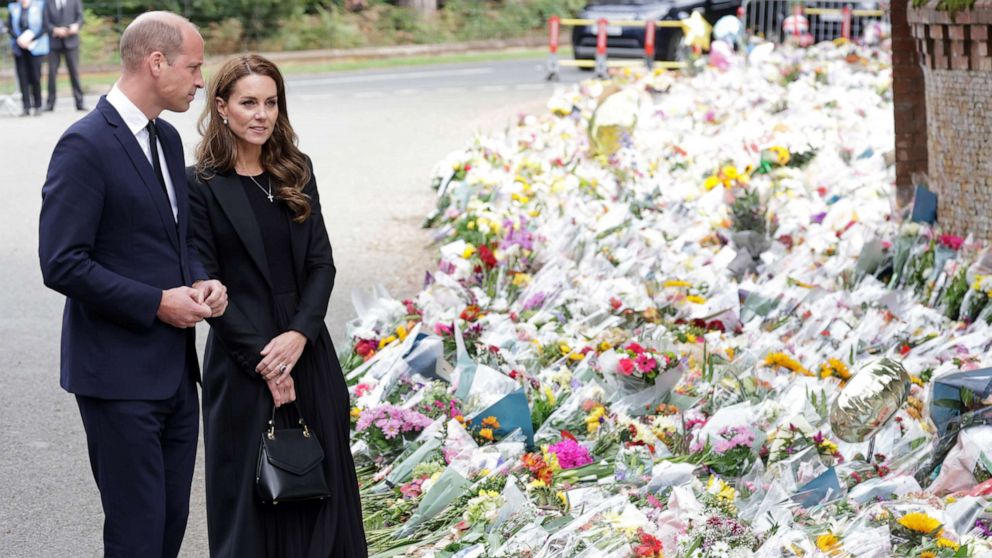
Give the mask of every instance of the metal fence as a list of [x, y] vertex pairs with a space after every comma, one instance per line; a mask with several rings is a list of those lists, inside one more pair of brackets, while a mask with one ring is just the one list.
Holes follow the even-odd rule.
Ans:
[[745, 28], [750, 35], [760, 36], [774, 42], [783, 42], [791, 37], [805, 43], [814, 43], [842, 38], [858, 41], [879, 24], [887, 26], [890, 20], [889, 2], [837, 0], [744, 0], [743, 7]]

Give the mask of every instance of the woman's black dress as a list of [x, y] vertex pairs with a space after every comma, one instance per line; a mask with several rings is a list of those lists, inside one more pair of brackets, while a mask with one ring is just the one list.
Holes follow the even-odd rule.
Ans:
[[[203, 394], [205, 433], [208, 444], [207, 493], [210, 547], [213, 556], [290, 558], [299, 557], [330, 557], [351, 558], [367, 556], [355, 470], [350, 450], [349, 396], [337, 356], [325, 327], [315, 342], [308, 343], [293, 371], [298, 410], [319, 440], [325, 454], [324, 465], [333, 496], [327, 500], [295, 503], [262, 504], [255, 490], [255, 474], [260, 438], [272, 410], [272, 397], [264, 381], [254, 380], [240, 372], [225, 371], [226, 378], [211, 378], [211, 370], [205, 367]], [[264, 191], [249, 178], [242, 176], [241, 181], [262, 237], [273, 293], [271, 301], [239, 301], [250, 307], [270, 304], [280, 333], [286, 331], [297, 309], [298, 295], [290, 242], [290, 211], [281, 201], [269, 202]], [[277, 422], [283, 428], [296, 423], [296, 410], [287, 405], [277, 412]], [[253, 178], [261, 185], [269, 183], [267, 173]]]

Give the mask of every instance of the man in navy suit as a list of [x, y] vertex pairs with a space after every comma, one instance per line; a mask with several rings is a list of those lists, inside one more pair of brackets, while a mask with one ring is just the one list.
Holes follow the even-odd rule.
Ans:
[[195, 27], [184, 18], [167, 12], [149, 12], [132, 21], [120, 40], [121, 78], [93, 111], [65, 131], [53, 153], [42, 195], [39, 256], [45, 284], [66, 296], [61, 343], [61, 386], [76, 396], [87, 438], [90, 463], [103, 503], [105, 556], [176, 557], [186, 528], [199, 421], [196, 382], [199, 378], [193, 327], [204, 318], [222, 315], [227, 305], [226, 287], [209, 277], [195, 255], [188, 233], [189, 211], [182, 145], [177, 130], [157, 117], [164, 110], [187, 111], [198, 88], [202, 88], [203, 41]]

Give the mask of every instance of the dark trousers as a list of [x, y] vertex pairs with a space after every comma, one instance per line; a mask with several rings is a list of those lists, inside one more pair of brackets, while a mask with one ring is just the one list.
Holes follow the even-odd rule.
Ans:
[[191, 374], [185, 374], [176, 393], [169, 399], [158, 401], [109, 400], [76, 396], [86, 434], [91, 468], [99, 490], [105, 517], [104, 528], [104, 556], [109, 557], [173, 558], [178, 555], [187, 524], [190, 494], [197, 443], [199, 416], [196, 386]]
[[26, 52], [19, 56], [15, 56], [16, 73], [18, 78], [19, 85], [22, 96], [23, 106], [26, 111], [32, 108], [41, 109], [41, 67], [44, 56], [34, 56]]
[[83, 108], [83, 92], [79, 78], [78, 70], [79, 66], [79, 48], [65, 49], [52, 49], [50, 52], [48, 59], [48, 84], [47, 107], [53, 108], [56, 102], [57, 74], [60, 64], [61, 58], [65, 58], [76, 108]]

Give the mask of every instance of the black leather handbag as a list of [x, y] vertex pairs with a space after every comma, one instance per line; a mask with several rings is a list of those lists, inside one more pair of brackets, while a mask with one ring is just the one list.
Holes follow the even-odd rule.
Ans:
[[266, 503], [278, 504], [280, 502], [324, 499], [331, 496], [323, 465], [324, 453], [317, 439], [300, 416], [298, 428], [275, 429], [275, 410], [274, 406], [267, 430], [262, 434], [256, 472], [256, 487], [261, 500]]

